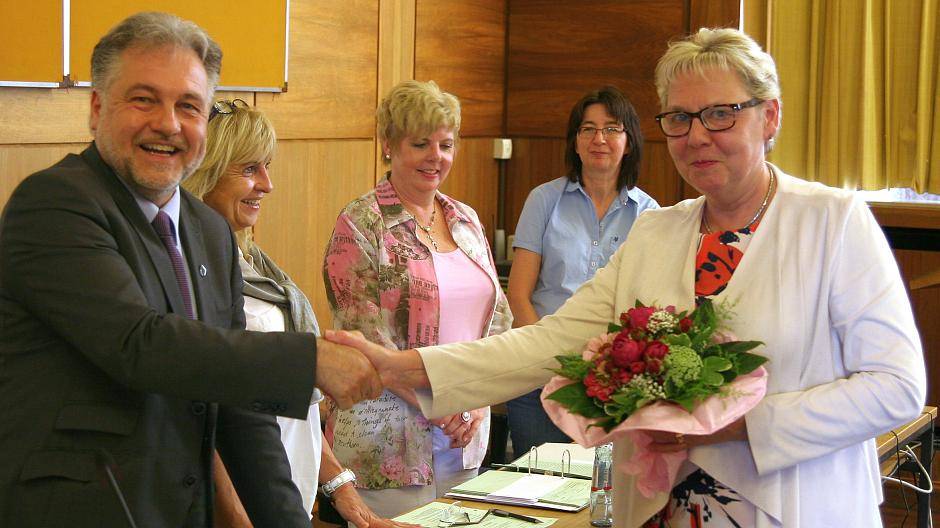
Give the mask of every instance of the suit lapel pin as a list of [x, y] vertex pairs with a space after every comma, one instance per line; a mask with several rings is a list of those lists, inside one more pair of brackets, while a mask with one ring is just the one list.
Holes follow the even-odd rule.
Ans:
[[199, 268], [199, 272], [200, 276], [205, 277], [207, 276], [207, 269], [205, 265], [200, 265]]

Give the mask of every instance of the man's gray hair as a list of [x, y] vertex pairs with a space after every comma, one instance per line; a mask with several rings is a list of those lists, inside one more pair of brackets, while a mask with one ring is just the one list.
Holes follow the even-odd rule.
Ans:
[[111, 29], [95, 46], [91, 58], [92, 85], [99, 90], [106, 90], [112, 81], [119, 66], [120, 56], [126, 49], [137, 46], [152, 47], [171, 45], [192, 50], [201, 59], [207, 74], [210, 101], [217, 85], [221, 68], [222, 53], [220, 48], [201, 27], [194, 23], [170, 14], [157, 12], [142, 12], [130, 16]]

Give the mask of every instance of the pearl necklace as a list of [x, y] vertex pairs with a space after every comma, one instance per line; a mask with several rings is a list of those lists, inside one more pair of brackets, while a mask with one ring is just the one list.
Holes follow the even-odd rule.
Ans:
[[[774, 171], [770, 168], [770, 182], [766, 193], [760, 206], [751, 219], [741, 229], [749, 227], [757, 221], [764, 212], [767, 206], [775, 188], [776, 180]], [[708, 222], [707, 216], [703, 207], [702, 224], [707, 234], [714, 233]]]
[[409, 214], [414, 221], [417, 227], [423, 231], [433, 247], [435, 252], [439, 252], [438, 245], [431, 232], [436, 218], [436, 207], [432, 208], [432, 213], [430, 221], [426, 226], [421, 224], [415, 216], [409, 212]]

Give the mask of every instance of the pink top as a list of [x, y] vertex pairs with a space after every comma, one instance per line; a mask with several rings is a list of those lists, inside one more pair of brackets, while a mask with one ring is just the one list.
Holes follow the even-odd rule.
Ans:
[[483, 334], [490, 320], [495, 299], [495, 293], [491, 279], [484, 270], [470, 259], [460, 248], [446, 253], [431, 252], [439, 290], [439, 343], [448, 343], [475, 340]]

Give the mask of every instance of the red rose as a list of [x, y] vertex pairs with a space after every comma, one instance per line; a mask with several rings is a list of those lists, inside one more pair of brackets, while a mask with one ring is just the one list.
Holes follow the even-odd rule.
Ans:
[[615, 338], [612, 345], [610, 354], [614, 364], [619, 367], [625, 367], [634, 362], [639, 360], [642, 356], [643, 350], [642, 344], [632, 340], [626, 333], [620, 333]]
[[680, 331], [686, 333], [692, 328], [693, 324], [691, 319], [687, 317], [684, 318], [679, 321]]
[[635, 361], [630, 366], [632, 373], [637, 374], [643, 374], [646, 370], [646, 363], [643, 361]]
[[625, 385], [631, 381], [634, 375], [629, 371], [625, 369], [622, 369], [617, 372], [616, 376], [616, 380], [618, 381], [620, 385]]
[[655, 310], [653, 307], [637, 307], [628, 310], [628, 314], [631, 326], [636, 329], [640, 329], [645, 331], [650, 317]]
[[649, 359], [646, 363], [646, 368], [648, 373], [655, 374], [659, 374], [662, 369], [662, 361], [659, 359]]
[[675, 306], [674, 305], [670, 305], [664, 308], [664, 310], [668, 313], [673, 314], [675, 314], [676, 310]]
[[619, 319], [622, 326], [627, 327], [629, 326], [630, 318], [628, 313], [626, 312], [621, 313], [621, 314]]
[[653, 341], [646, 346], [645, 353], [647, 357], [655, 359], [661, 359], [665, 357], [668, 353], [668, 347], [660, 341]]

